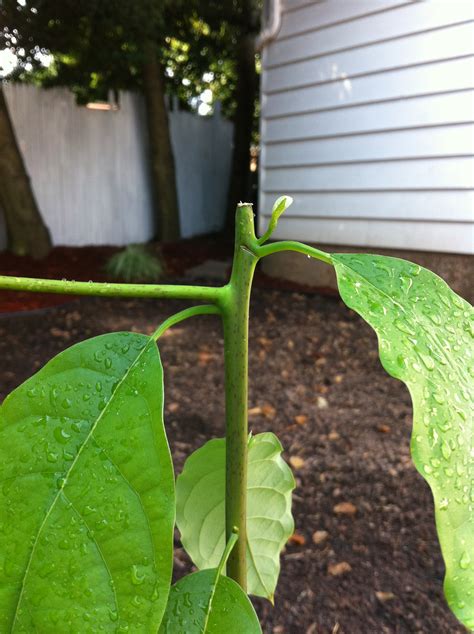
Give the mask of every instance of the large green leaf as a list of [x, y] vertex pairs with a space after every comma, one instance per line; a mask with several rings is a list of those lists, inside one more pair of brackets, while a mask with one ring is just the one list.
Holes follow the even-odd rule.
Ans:
[[474, 365], [474, 310], [467, 302], [453, 292], [442, 279], [424, 268], [400, 259], [379, 256], [355, 254], [333, 255], [341, 295], [346, 304], [360, 314], [375, 330], [378, 336], [381, 362], [388, 373], [407, 384], [413, 401], [414, 415], [411, 451], [417, 469], [430, 485], [434, 498], [437, 529], [446, 567], [445, 592], [448, 603], [455, 614], [467, 627], [474, 628]]
[[161, 364], [155, 341], [141, 334], [118, 333], [98, 337], [76, 345], [60, 354], [10, 395], [0, 409], [0, 632], [5, 633], [135, 632], [146, 634], [157, 630], [165, 609], [171, 579], [174, 512], [174, 485], [171, 459], [162, 421], [163, 389]]
[[[291, 493], [296, 485], [290, 469], [281, 457], [282, 445], [273, 433], [261, 433], [249, 439], [248, 465], [247, 526], [247, 543], [248, 593], [272, 599], [280, 570], [280, 552], [295, 528], [291, 512]], [[190, 456], [186, 462], [182, 473], [177, 480], [177, 524], [180, 530], [183, 545], [198, 569], [213, 568], [217, 566], [225, 546], [225, 439], [216, 439], [208, 442]]]

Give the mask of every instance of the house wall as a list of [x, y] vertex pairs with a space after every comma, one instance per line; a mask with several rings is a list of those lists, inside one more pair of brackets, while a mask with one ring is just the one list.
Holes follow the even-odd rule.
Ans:
[[[71, 245], [98, 244], [124, 244], [149, 240], [154, 234], [153, 214], [147, 152], [147, 139], [143, 99], [135, 93], [120, 94], [120, 108], [116, 111], [99, 111], [77, 106], [71, 92], [61, 89], [41, 90], [32, 86], [12, 84], [5, 87], [6, 98], [15, 130], [42, 214], [51, 231], [54, 244]], [[223, 225], [231, 153], [232, 125], [217, 115], [205, 118], [186, 112], [174, 111], [170, 113], [172, 140], [175, 156], [183, 237], [188, 237], [217, 230]], [[0, 246], [6, 246], [5, 235], [0, 217]]]
[[280, 221], [275, 237], [330, 244], [466, 254], [474, 252], [474, 2], [470, 0], [428, 0], [415, 2], [404, 0], [284, 0], [281, 29], [275, 40], [263, 51], [260, 198], [260, 230], [266, 225], [274, 198], [286, 192], [296, 200]]

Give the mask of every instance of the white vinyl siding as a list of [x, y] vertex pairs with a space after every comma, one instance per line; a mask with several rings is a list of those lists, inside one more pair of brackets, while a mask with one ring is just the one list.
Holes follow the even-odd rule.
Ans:
[[276, 237], [337, 244], [474, 253], [474, 3], [470, 0], [427, 0], [421, 1], [357, 0], [285, 1], [280, 33], [263, 53], [262, 93], [260, 207], [261, 231], [266, 223], [274, 198], [286, 192], [296, 200], [280, 222]]

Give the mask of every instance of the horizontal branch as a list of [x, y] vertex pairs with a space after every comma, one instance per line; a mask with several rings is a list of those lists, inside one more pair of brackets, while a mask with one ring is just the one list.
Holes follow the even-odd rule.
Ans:
[[69, 295], [112, 297], [176, 299], [207, 302], [212, 303], [218, 303], [221, 289], [217, 287], [191, 286], [181, 285], [130, 284], [83, 282], [15, 277], [9, 276], [0, 276], [0, 289], [6, 290], [49, 293]]

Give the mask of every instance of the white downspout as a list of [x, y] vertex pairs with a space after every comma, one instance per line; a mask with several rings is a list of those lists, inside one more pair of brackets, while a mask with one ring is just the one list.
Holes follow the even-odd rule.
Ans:
[[256, 40], [255, 44], [256, 52], [261, 52], [265, 46], [275, 38], [279, 31], [281, 26], [281, 0], [268, 0], [271, 8], [271, 19], [268, 24], [260, 33]]

